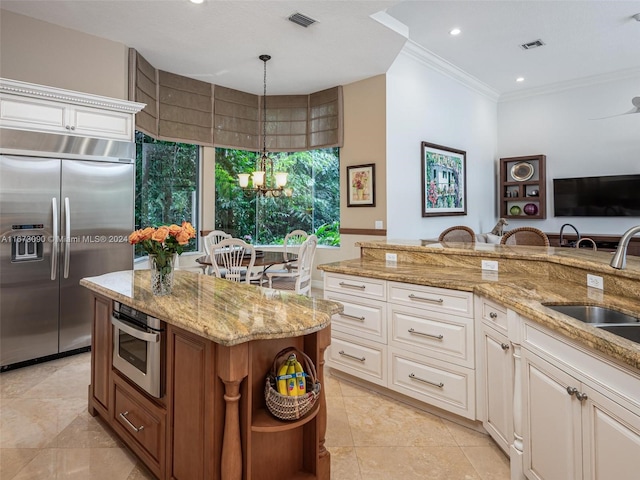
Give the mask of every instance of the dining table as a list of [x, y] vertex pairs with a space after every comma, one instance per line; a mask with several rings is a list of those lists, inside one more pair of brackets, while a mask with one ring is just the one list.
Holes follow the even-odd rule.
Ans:
[[[283, 252], [279, 251], [270, 251], [256, 250], [254, 265], [254, 267], [263, 267], [262, 273], [264, 274], [271, 266], [291, 263], [297, 261], [297, 255], [288, 253], [286, 261], [284, 258]], [[199, 257], [195, 260], [203, 270], [203, 273], [206, 273], [208, 268], [213, 266], [213, 263], [209, 255], [206, 255]], [[245, 254], [243, 261], [243, 265], [248, 265], [251, 257], [250, 254]]]

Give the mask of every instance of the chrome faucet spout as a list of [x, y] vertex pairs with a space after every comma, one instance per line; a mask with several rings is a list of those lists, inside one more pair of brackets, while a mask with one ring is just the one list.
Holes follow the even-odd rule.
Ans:
[[615, 253], [610, 263], [610, 266], [617, 269], [624, 269], [626, 265], [626, 256], [628, 245], [632, 237], [636, 234], [640, 232], [640, 224], [631, 228], [624, 233], [621, 238]]
[[[571, 224], [567, 223], [566, 223], [562, 225], [560, 229], [559, 244], [561, 247], [564, 246], [563, 231], [565, 227], [571, 227], [575, 232], [577, 236], [577, 238], [574, 244], [576, 246], [581, 239], [581, 238], [580, 234], [575, 226]], [[568, 246], [572, 246], [570, 243]]]

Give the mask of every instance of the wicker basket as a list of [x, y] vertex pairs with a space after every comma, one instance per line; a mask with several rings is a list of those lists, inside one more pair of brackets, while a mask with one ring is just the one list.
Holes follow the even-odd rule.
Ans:
[[[317, 378], [315, 366], [311, 360], [305, 353], [300, 351], [293, 347], [289, 347], [278, 353], [274, 359], [273, 365], [271, 370], [267, 376], [265, 384], [265, 399], [268, 410], [276, 417], [283, 420], [295, 420], [301, 418], [311, 410], [319, 397], [320, 393], [321, 385]], [[288, 357], [292, 353], [296, 354], [297, 359], [302, 363], [307, 377], [307, 393], [299, 396], [288, 396], [278, 393], [276, 386], [278, 368]], [[314, 388], [308, 390], [312, 384]]]

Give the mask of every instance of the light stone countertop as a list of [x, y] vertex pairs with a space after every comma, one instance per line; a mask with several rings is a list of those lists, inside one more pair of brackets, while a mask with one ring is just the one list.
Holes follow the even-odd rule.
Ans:
[[[570, 273], [563, 277], [563, 267], [575, 267], [598, 271], [599, 266], [611, 276], [616, 277], [602, 265], [609, 256], [603, 254], [582, 256], [580, 252], [564, 252], [571, 249], [547, 249], [543, 247], [508, 247], [492, 246], [477, 248], [460, 244], [460, 248], [446, 248], [446, 255], [431, 256], [428, 252], [444, 253], [445, 249], [440, 246], [430, 248], [409, 242], [362, 242], [358, 246], [379, 249], [382, 253], [376, 257], [376, 251], [364, 249], [361, 258], [319, 265], [318, 269], [328, 272], [472, 292], [500, 303], [526, 317], [636, 369], [640, 369], [640, 344], [628, 340], [549, 309], [542, 304], [583, 304], [604, 306], [640, 317], [640, 305], [638, 301], [639, 281], [636, 288], [624, 288], [626, 295], [608, 293], [590, 288], [574, 280]], [[503, 259], [512, 257], [521, 271], [507, 267], [505, 273], [484, 272], [480, 267], [480, 258]], [[395, 265], [384, 260], [384, 251], [398, 252], [399, 260]], [[413, 252], [412, 261], [402, 262], [402, 255], [406, 252]], [[546, 266], [548, 261], [562, 265], [551, 271]], [[639, 272], [632, 270], [624, 277], [632, 277]], [[604, 286], [611, 282], [608, 276]], [[486, 251], [494, 254], [487, 258]], [[479, 257], [470, 259], [461, 257]]]
[[79, 284], [97, 293], [130, 306], [149, 315], [223, 345], [230, 346], [253, 340], [295, 337], [313, 333], [327, 327], [333, 314], [341, 312], [344, 308], [340, 303], [299, 295], [294, 293], [237, 283], [201, 274], [179, 270], [174, 272], [174, 286], [171, 294], [166, 296], [154, 296], [150, 290], [150, 270], [135, 270], [115, 272], [93, 277], [83, 278]]

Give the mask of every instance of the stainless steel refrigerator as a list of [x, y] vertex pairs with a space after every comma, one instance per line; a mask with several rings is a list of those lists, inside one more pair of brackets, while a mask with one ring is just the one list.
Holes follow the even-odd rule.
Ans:
[[[34, 139], [47, 140], [47, 134], [28, 134], [2, 129], [2, 153], [0, 157], [0, 357], [2, 370], [25, 362], [86, 348], [90, 345], [92, 310], [89, 291], [79, 285], [80, 278], [133, 268], [133, 250], [126, 240], [134, 224], [134, 162], [135, 144], [69, 137], [61, 143], [59, 135], [49, 139], [59, 146], [39, 149], [38, 145], [25, 148]], [[21, 138], [7, 148], [17, 134]], [[20, 155], [24, 151], [31, 155]]]

